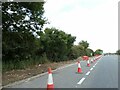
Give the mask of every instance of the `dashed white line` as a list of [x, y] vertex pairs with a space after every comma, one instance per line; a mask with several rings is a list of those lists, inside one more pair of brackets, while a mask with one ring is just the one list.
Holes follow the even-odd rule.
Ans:
[[[82, 84], [82, 82], [86, 79], [84, 77], [76, 84]], [[92, 71], [94, 67], [98, 64], [99, 60], [90, 70]], [[90, 71], [89, 71], [84, 75], [89, 75], [90, 73]], [[76, 85], [76, 87], [77, 87], [77, 86]]]
[[85, 74], [88, 75], [90, 74], [90, 71], [89, 71]]
[[89, 69], [92, 71], [93, 69], [94, 68]]
[[86, 79], [84, 77], [76, 84], [82, 84], [82, 82]]

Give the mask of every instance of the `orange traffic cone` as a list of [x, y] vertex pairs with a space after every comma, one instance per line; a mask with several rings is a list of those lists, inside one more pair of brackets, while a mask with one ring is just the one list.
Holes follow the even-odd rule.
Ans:
[[87, 66], [90, 67], [89, 59], [87, 62]]
[[47, 90], [54, 90], [54, 86], [53, 81], [52, 72], [51, 68], [48, 68], [48, 81], [47, 86]]
[[81, 64], [80, 66], [80, 61], [78, 61], [78, 73], [82, 73]]

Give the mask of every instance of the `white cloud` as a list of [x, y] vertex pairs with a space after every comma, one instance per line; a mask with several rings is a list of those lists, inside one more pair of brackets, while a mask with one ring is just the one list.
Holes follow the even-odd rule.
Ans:
[[[50, 25], [46, 25], [45, 27], [52, 27], [52, 26], [60, 29], [66, 32], [67, 33], [71, 33], [72, 35], [77, 37], [76, 40], [75, 44], [82, 40], [87, 40], [90, 44], [90, 49], [91, 47], [94, 51], [95, 50], [99, 48], [102, 49], [106, 52], [114, 52], [117, 50], [118, 46], [118, 20], [118, 12], [117, 7], [118, 1], [112, 0], [69, 0], [69, 2], [66, 0], [48, 0], [45, 5], [45, 11], [46, 11], [45, 15], [48, 19], [50, 21]], [[84, 6], [83, 4], [84, 2]]]

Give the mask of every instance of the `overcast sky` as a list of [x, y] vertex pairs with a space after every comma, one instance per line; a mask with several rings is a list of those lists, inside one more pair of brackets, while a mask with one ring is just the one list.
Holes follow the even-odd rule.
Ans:
[[120, 0], [46, 0], [46, 2], [44, 6], [45, 12], [44, 16], [45, 15], [50, 23], [51, 24], [45, 25], [44, 29], [46, 27], [55, 27], [62, 30], [67, 33], [72, 34], [70, 35], [76, 36], [76, 42], [73, 44], [77, 44], [82, 40], [86, 40], [90, 44], [89, 47], [95, 51], [97, 49], [101, 49], [105, 51], [103, 52], [116, 52], [116, 51], [118, 48], [118, 1], [120, 1]]

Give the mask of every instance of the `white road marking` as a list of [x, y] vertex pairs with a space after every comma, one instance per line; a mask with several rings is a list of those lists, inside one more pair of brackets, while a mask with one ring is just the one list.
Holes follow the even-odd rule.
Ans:
[[95, 67], [95, 66], [96, 65], [92, 66]]
[[85, 74], [88, 75], [90, 74], [90, 71], [89, 71]]
[[93, 70], [93, 68], [89, 69], [92, 70]]
[[76, 84], [82, 84], [82, 82], [86, 79], [84, 77]]

